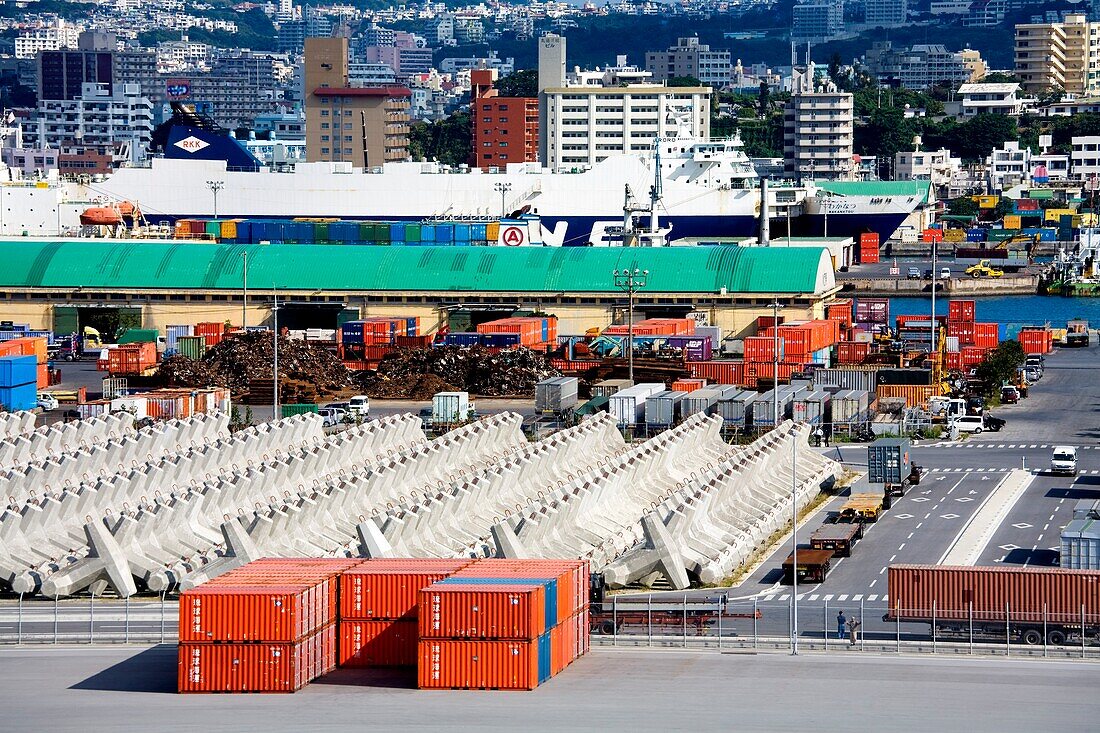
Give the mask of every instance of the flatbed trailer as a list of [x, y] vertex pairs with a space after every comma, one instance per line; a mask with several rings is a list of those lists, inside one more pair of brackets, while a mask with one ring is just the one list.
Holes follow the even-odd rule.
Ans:
[[649, 602], [627, 599], [620, 603], [613, 603], [605, 599], [603, 603], [592, 607], [589, 614], [590, 633], [602, 635], [621, 633], [635, 627], [679, 633], [686, 629], [692, 629], [695, 635], [705, 635], [708, 629], [718, 626], [719, 622], [731, 619], [761, 619], [762, 615], [759, 610], [752, 612], [728, 612], [725, 600], [699, 603], [685, 602]]
[[863, 535], [863, 523], [824, 524], [813, 533], [810, 538], [810, 548], [816, 550], [829, 550], [837, 557], [850, 557], [855, 544]]
[[[831, 562], [833, 555], [832, 550], [828, 550], [805, 548], [799, 548], [797, 553], [798, 557], [797, 570], [799, 582], [819, 583], [824, 581], [831, 567]], [[782, 564], [783, 572], [782, 584], [793, 584], [794, 572], [795, 572], [793, 552]]]
[[839, 508], [838, 521], [843, 522], [854, 522], [873, 523], [878, 519], [882, 512], [890, 508], [890, 496], [885, 494], [860, 493], [862, 494], [852, 494], [848, 500]]

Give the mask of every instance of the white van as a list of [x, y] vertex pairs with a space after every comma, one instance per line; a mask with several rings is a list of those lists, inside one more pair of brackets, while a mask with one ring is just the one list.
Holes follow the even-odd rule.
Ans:
[[957, 429], [959, 433], [969, 433], [978, 434], [982, 432], [985, 427], [983, 416], [977, 415], [962, 415], [953, 419], [950, 423], [950, 427]]
[[368, 416], [369, 412], [369, 398], [365, 395], [357, 395], [350, 398], [347, 409], [347, 413], [356, 418], [365, 420]]
[[1054, 446], [1051, 461], [1051, 473], [1058, 475], [1069, 475], [1076, 476], [1078, 472], [1077, 467], [1077, 448], [1070, 446]]

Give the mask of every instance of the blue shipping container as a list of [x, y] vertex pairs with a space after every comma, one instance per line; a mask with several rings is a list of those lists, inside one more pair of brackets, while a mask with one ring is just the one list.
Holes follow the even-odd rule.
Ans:
[[445, 345], [470, 346], [479, 345], [482, 334], [474, 332], [458, 332], [456, 333], [450, 333], [445, 336]]
[[361, 344], [364, 340], [364, 325], [362, 321], [349, 321], [341, 325], [341, 335], [343, 343], [356, 344]]
[[487, 240], [487, 225], [483, 223], [470, 225], [470, 237], [471, 241], [480, 242]]
[[457, 243], [468, 243], [471, 239], [471, 225], [460, 223], [454, 224], [454, 241]]
[[548, 631], [538, 638], [538, 683], [541, 684], [550, 679], [552, 670], [552, 654], [551, 633]]
[[406, 336], [418, 336], [418, 319], [415, 317], [410, 317], [406, 319]]
[[420, 226], [420, 241], [425, 243], [429, 242], [434, 243], [436, 240], [436, 230], [434, 224], [425, 223]]
[[980, 242], [985, 241], [988, 232], [983, 228], [973, 228], [966, 231], [966, 242]]
[[481, 344], [488, 347], [509, 347], [519, 345], [521, 339], [520, 334], [510, 333], [490, 333], [488, 334], [482, 334]]
[[0, 386], [0, 405], [9, 411], [31, 410], [37, 406], [37, 384], [33, 383], [12, 387]]
[[435, 224], [435, 241], [441, 244], [445, 243], [448, 244], [453, 243], [455, 239], [455, 226], [452, 224], [441, 224]]
[[37, 365], [36, 356], [10, 356], [0, 357], [0, 387], [16, 387], [27, 384], [36, 385], [37, 381]]

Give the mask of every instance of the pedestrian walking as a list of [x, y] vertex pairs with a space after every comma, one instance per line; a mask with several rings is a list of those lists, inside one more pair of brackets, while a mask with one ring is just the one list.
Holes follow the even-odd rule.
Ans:
[[843, 639], [845, 634], [846, 629], [847, 619], [843, 611], [840, 611], [837, 616], [837, 639]]
[[854, 617], [848, 621], [850, 647], [851, 646], [855, 646], [857, 641], [858, 631], [861, 625], [861, 621]]

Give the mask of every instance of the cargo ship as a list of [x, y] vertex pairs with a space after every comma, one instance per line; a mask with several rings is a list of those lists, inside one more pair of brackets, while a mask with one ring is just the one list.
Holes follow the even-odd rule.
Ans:
[[[171, 120], [159, 129], [158, 154], [147, 167], [123, 167], [111, 174], [68, 184], [68, 200], [135, 202], [150, 223], [171, 224], [178, 219], [216, 215], [226, 218], [272, 218], [335, 217], [346, 220], [421, 221], [479, 221], [523, 214], [538, 215], [548, 243], [578, 246], [616, 243], [604, 233], [619, 226], [628, 231], [644, 231], [660, 217], [660, 243], [695, 243], [757, 236], [761, 207], [760, 177], [739, 140], [708, 141], [691, 138], [683, 131], [661, 140], [647, 153], [611, 156], [587, 169], [567, 172], [542, 168], [535, 163], [511, 164], [496, 172], [442, 166], [435, 162], [399, 162], [363, 170], [345, 162], [303, 162], [291, 167], [264, 165], [226, 131], [178, 104]], [[863, 232], [877, 232], [885, 240], [927, 197], [917, 181], [911, 194], [897, 195], [894, 181], [878, 192], [875, 181], [861, 186], [857, 195], [836, 194], [810, 181], [798, 184], [772, 183], [768, 197], [772, 235], [856, 237]]]

